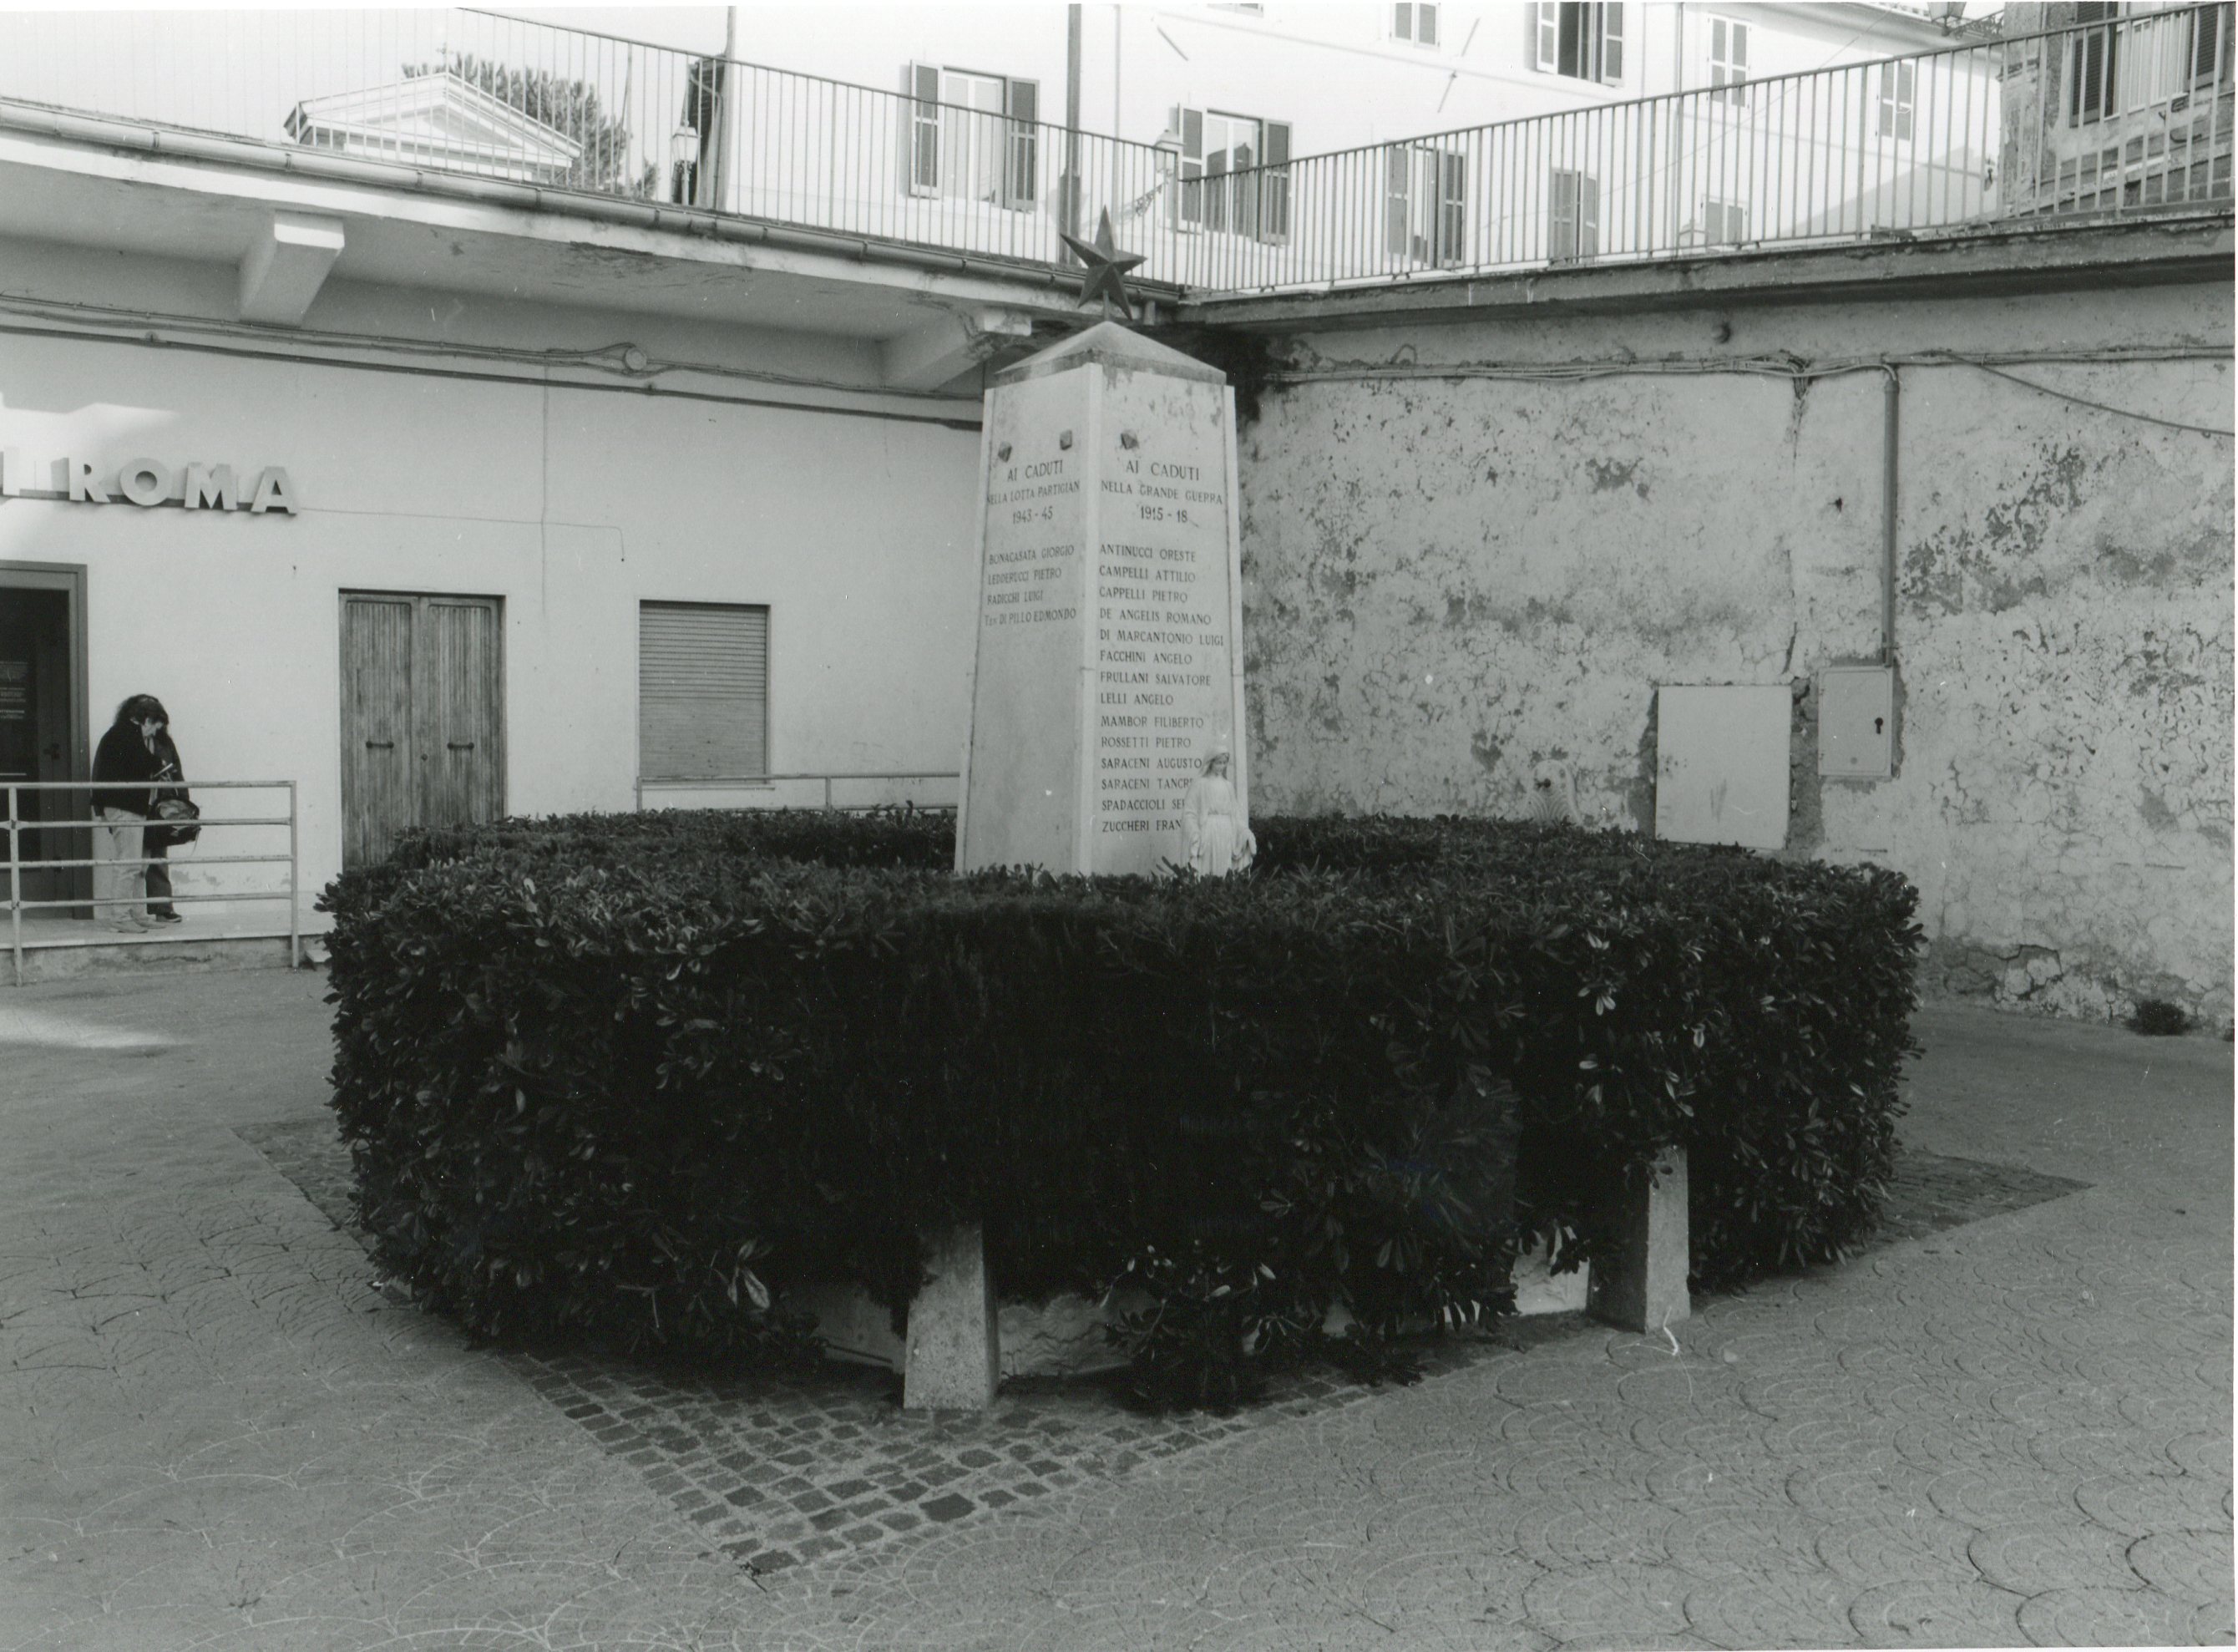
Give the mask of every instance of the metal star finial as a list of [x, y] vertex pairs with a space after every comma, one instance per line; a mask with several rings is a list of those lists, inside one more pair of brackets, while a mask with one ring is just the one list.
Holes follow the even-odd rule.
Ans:
[[1116, 244], [1109, 209], [1103, 209], [1096, 237], [1091, 243], [1060, 230], [1060, 238], [1085, 267], [1080, 296], [1083, 303], [1095, 296], [1103, 299], [1105, 317], [1109, 318], [1114, 302], [1121, 315], [1131, 322], [1133, 315], [1123, 282], [1125, 272], [1143, 262], [1142, 255], [1120, 252]]

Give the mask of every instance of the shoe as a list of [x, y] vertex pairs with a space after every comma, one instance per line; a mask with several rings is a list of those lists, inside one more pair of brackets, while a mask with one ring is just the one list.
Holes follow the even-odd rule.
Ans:
[[158, 913], [151, 912], [149, 917], [152, 923], [159, 925], [173, 925], [183, 923], [183, 916], [174, 912]]

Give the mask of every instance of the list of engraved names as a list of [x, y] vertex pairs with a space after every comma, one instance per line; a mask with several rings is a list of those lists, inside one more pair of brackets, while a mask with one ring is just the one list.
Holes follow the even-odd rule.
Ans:
[[1076, 581], [1066, 578], [1076, 567], [1080, 549], [1075, 538], [1082, 520], [1078, 499], [1081, 485], [1066, 456], [1000, 467], [988, 501], [989, 528], [983, 594], [982, 627], [1032, 626], [1078, 619]]
[[[1096, 830], [1101, 838], [1152, 833], [1177, 823], [1188, 786], [1202, 769], [1205, 754], [1229, 733], [1220, 708], [1228, 690], [1228, 615], [1227, 525], [1223, 466], [1215, 459], [1163, 457], [1123, 441], [1101, 482], [1100, 525], [1096, 566]], [[1175, 442], [1202, 451], [1207, 444]]]

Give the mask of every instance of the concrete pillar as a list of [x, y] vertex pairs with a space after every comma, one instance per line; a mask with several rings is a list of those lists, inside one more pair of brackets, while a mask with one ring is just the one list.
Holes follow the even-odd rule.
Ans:
[[931, 1277], [910, 1305], [905, 1346], [904, 1402], [904, 1409], [962, 1409], [984, 1410], [992, 1406], [999, 1375], [998, 1317], [991, 1277], [986, 1266], [982, 1227], [973, 1224], [926, 1237], [927, 1266]]
[[1592, 1266], [1587, 1309], [1592, 1317], [1628, 1330], [1648, 1332], [1686, 1319], [1692, 1311], [1687, 1284], [1689, 1250], [1687, 1159], [1684, 1149], [1673, 1149], [1657, 1160], [1652, 1186], [1642, 1190], [1627, 1185], [1619, 1192], [1612, 1224], [1618, 1244], [1613, 1255], [1596, 1258]]

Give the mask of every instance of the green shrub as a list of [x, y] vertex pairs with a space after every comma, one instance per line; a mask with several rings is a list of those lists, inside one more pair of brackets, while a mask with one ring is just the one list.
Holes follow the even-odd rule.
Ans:
[[1268, 1363], [1312, 1352], [1333, 1304], [1357, 1319], [1361, 1359], [1406, 1324], [1452, 1323], [1501, 1305], [1519, 1234], [1553, 1235], [1571, 1258], [1592, 1254], [1605, 1194], [1672, 1144], [1692, 1150], [1696, 1273], [1705, 1284], [1835, 1255], [1871, 1225], [1890, 1167], [1917, 939], [1910, 886], [1889, 872], [1789, 864], [1567, 829], [1461, 821], [1266, 820], [1255, 876], [1215, 882], [948, 875], [953, 821], [777, 813], [581, 817], [408, 839], [390, 861], [330, 886], [337, 1104], [383, 1265], [478, 1330], [722, 1350], [784, 1347], [788, 1290], [811, 1279], [855, 1280], [898, 1312], [920, 1280], [919, 1232], [977, 1215], [1007, 1295], [1136, 1284], [1152, 1304], [1125, 1328], [1142, 1390], [1161, 1400], [1235, 1398]]

